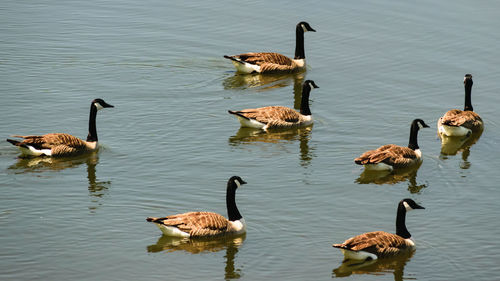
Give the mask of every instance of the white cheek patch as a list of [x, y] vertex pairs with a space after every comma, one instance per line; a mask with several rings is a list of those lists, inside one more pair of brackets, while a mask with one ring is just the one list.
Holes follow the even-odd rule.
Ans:
[[313, 84], [311, 83], [313, 82], [309, 82], [309, 85], [311, 89], [314, 88]]
[[419, 121], [418, 123], [419, 129], [425, 128], [424, 127]]
[[97, 110], [100, 110], [104, 108], [101, 104], [96, 102], [96, 103], [93, 104], [96, 106]]
[[413, 210], [413, 208], [405, 201], [404, 200], [403, 204], [407, 212], [408, 211]]
[[308, 31], [305, 25], [303, 24], [301, 24], [301, 26], [304, 32], [307, 32]]
[[236, 178], [235, 182], [238, 188], [242, 185], [241, 184]]

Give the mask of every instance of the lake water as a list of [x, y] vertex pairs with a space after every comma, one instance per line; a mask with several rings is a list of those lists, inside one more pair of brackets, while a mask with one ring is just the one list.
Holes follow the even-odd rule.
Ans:
[[[353, 280], [499, 280], [500, 262], [499, 156], [500, 122], [498, 111], [500, 100], [500, 1], [420, 1], [414, 4], [396, 0], [291, 2], [269, 1], [9, 1], [3, 1], [0, 10], [0, 135], [4, 139], [14, 134], [42, 134], [59, 131], [86, 138], [89, 102], [98, 96], [116, 107], [98, 112], [97, 126], [101, 148], [97, 154], [63, 160], [18, 160], [19, 151], [5, 141], [0, 142], [0, 280], [324, 280], [343, 277]], [[224, 199], [227, 179], [236, 174], [249, 183], [237, 191], [237, 203], [248, 224], [247, 235], [235, 238], [184, 242], [161, 236], [161, 232], [144, 218], [197, 210], [213, 211], [226, 215]], [[418, 247], [412, 256], [377, 262], [362, 268], [341, 268], [343, 255], [331, 246], [359, 233], [377, 230], [395, 232], [396, 203], [408, 196], [427, 208], [408, 213], [407, 225]], [[315, 118], [314, 127], [269, 134], [240, 129], [238, 121], [226, 111], [270, 105], [298, 106], [301, 82], [312, 78], [320, 88], [311, 92], [311, 109]], [[250, 51], [276, 51], [293, 57], [295, 24], [305, 19], [317, 32], [304, 35], [308, 72], [295, 75], [239, 76], [222, 56]], [[352, 160], [365, 151], [389, 143], [407, 145], [410, 121], [420, 117], [432, 127], [418, 133], [424, 161], [418, 171], [375, 178], [367, 176]], [[464, 151], [441, 153], [441, 144], [436, 134], [436, 120], [449, 109], [464, 107], [463, 75], [473, 74], [472, 103], [485, 122], [485, 129], [479, 140]]]

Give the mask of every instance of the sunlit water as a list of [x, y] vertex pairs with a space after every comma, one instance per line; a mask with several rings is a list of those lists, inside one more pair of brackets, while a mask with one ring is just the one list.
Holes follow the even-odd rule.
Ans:
[[[414, 3], [388, 1], [329, 1], [293, 3], [261, 1], [231, 2], [207, 1], [184, 2], [156, 1], [4, 1], [0, 10], [0, 113], [0, 136], [65, 132], [84, 138], [87, 134], [89, 101], [99, 96], [116, 107], [98, 112], [97, 127], [101, 148], [98, 153], [70, 159], [18, 159], [19, 152], [7, 142], [0, 142], [0, 280], [233, 280], [324, 280], [345, 276], [354, 280], [498, 280], [500, 246], [498, 148], [499, 138], [500, 66], [498, 1], [426, 1]], [[237, 203], [249, 226], [246, 236], [220, 240], [182, 241], [162, 237], [160, 231], [144, 218], [195, 210], [215, 211], [225, 215], [225, 183], [231, 175], [239, 175], [249, 183], [237, 191]], [[394, 231], [397, 201], [409, 196], [427, 208], [409, 213], [406, 222], [418, 247], [412, 255], [370, 264], [360, 268], [342, 266], [343, 255], [330, 245], [362, 232], [377, 230]], [[320, 88], [311, 92], [311, 108], [316, 122], [312, 127], [266, 134], [239, 128], [239, 122], [226, 111], [270, 105], [299, 106], [301, 82], [312, 78]], [[295, 75], [235, 76], [233, 65], [221, 56], [250, 51], [276, 51], [293, 56], [295, 23], [306, 19], [317, 32], [304, 35], [308, 72]], [[422, 117], [432, 128], [419, 131], [419, 143], [425, 160], [419, 169], [391, 175], [368, 176], [352, 160], [364, 151], [389, 143], [407, 145], [410, 121]], [[436, 120], [450, 108], [463, 108], [463, 74], [473, 74], [472, 103], [485, 122], [484, 132], [473, 146], [456, 143], [443, 153], [436, 132]]]

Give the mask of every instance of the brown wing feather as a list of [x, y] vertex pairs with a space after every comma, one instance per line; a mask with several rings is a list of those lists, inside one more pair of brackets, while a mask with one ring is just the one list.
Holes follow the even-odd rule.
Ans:
[[147, 220], [168, 226], [175, 227], [182, 231], [189, 233], [192, 237], [201, 236], [212, 236], [226, 234], [228, 227], [228, 220], [223, 216], [216, 213], [208, 212], [187, 212], [189, 213], [178, 214], [160, 218], [151, 218]]
[[355, 251], [365, 251], [376, 255], [379, 257], [385, 257], [397, 254], [403, 250], [407, 249], [413, 246], [403, 238], [395, 234], [389, 233], [382, 231], [377, 231], [375, 232], [371, 232], [365, 233], [348, 239], [343, 243], [339, 244], [335, 244], [332, 246], [339, 248]]
[[49, 149], [55, 146], [60, 145], [64, 145], [69, 146], [75, 148], [81, 148], [86, 147], [85, 141], [71, 135], [63, 133], [53, 133], [40, 136], [13, 136], [18, 137], [25, 139], [21, 142], [27, 145], [31, 145], [38, 148], [40, 147], [45, 149]]
[[255, 53], [246, 53], [233, 56], [234, 57], [251, 64], [257, 65], [261, 67], [260, 72], [292, 72], [298, 68], [297, 64], [291, 59], [288, 57], [278, 53], [268, 52], [263, 52]]
[[359, 157], [354, 160], [357, 164], [363, 165], [370, 164], [384, 163], [392, 166], [396, 168], [400, 168], [405, 167], [412, 164], [417, 158], [416, 153], [411, 149], [407, 147], [403, 147], [396, 145], [392, 144], [388, 144], [380, 147], [375, 150], [371, 150], [364, 153]]
[[280, 128], [299, 126], [304, 121], [303, 117], [300, 113], [293, 109], [287, 107], [279, 106], [270, 106], [266, 107], [251, 109], [246, 109], [235, 112], [246, 117], [268, 125], [268, 128]]
[[443, 125], [454, 126], [462, 126], [469, 129], [473, 130], [477, 130], [482, 128], [483, 124], [482, 120], [478, 114], [472, 111], [464, 111], [456, 109], [452, 109], [447, 112], [440, 118], [439, 123]]
[[87, 148], [86, 142], [78, 138], [68, 134], [62, 133], [52, 133], [48, 134], [39, 136], [32, 135], [30, 136], [21, 136], [17, 135], [12, 137], [17, 137], [25, 139], [19, 144], [23, 144], [35, 147], [37, 149], [51, 149], [52, 156], [61, 156], [75, 154], [86, 150]]

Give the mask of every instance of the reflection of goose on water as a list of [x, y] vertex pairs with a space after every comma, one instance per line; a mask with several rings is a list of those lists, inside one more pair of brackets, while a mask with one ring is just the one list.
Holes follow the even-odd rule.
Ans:
[[419, 164], [408, 168], [402, 169], [398, 169], [393, 171], [381, 172], [375, 172], [367, 170], [363, 171], [360, 175], [355, 182], [361, 184], [396, 184], [401, 182], [408, 181], [408, 190], [412, 193], [419, 193], [421, 189], [426, 187], [426, 184], [418, 184], [416, 180], [418, 170], [421, 164]]
[[10, 166], [9, 169], [15, 171], [16, 173], [21, 172], [21, 173], [32, 172], [57, 171], [66, 169], [71, 168], [75, 168], [86, 162], [88, 163], [89, 159], [97, 159], [97, 152], [92, 152], [92, 153], [81, 155], [74, 157], [56, 157], [58, 158], [44, 156], [40, 157], [30, 158], [18, 158], [16, 163]]
[[383, 259], [365, 261], [353, 260], [344, 262], [337, 268], [333, 270], [332, 277], [346, 277], [355, 274], [379, 275], [384, 274], [388, 274], [393, 273], [395, 281], [402, 281], [404, 276], [404, 268], [413, 255], [415, 251], [408, 251], [394, 257]]
[[309, 105], [309, 96], [312, 88], [320, 88], [311, 80], [306, 80], [303, 85], [302, 92], [302, 98], [300, 112], [298, 112], [290, 108], [282, 106], [271, 106], [252, 109], [247, 109], [236, 111], [229, 110], [228, 113], [235, 115], [238, 119], [242, 127], [247, 127], [266, 130], [268, 129], [291, 128], [311, 125], [313, 122], [312, 114]]
[[168, 253], [178, 251], [187, 252], [192, 254], [196, 254], [226, 250], [225, 261], [225, 271], [224, 276], [226, 280], [233, 279], [238, 279], [241, 275], [241, 269], [236, 269], [234, 263], [236, 254], [246, 238], [246, 234], [240, 234], [242, 235], [230, 236], [224, 236], [216, 238], [184, 238], [168, 236], [161, 236], [155, 245], [147, 246], [147, 252], [152, 253], [162, 252], [164, 251]]
[[227, 235], [232, 234], [232, 235], [241, 234], [246, 232], [246, 224], [236, 205], [235, 198], [235, 193], [237, 188], [246, 183], [239, 176], [233, 176], [228, 181], [226, 195], [226, 203], [228, 215], [228, 219], [216, 213], [208, 212], [191, 212], [163, 217], [158, 218], [154, 217], [148, 217], [147, 221], [155, 223], [164, 235], [179, 237], [203, 237]]
[[345, 257], [345, 261], [352, 260], [365, 260], [390, 257], [414, 249], [415, 245], [411, 239], [411, 235], [407, 229], [405, 223], [406, 213], [411, 210], [424, 208], [411, 199], [407, 198], [400, 201], [398, 205], [396, 221], [396, 234], [389, 233], [381, 231], [370, 232], [355, 236], [339, 244], [333, 244], [333, 247], [341, 249]]
[[223, 81], [223, 85], [224, 89], [239, 89], [256, 88], [257, 91], [265, 91], [273, 89], [280, 88], [288, 86], [294, 82], [295, 85], [296, 81], [300, 81], [301, 86], [304, 78], [304, 72], [300, 72], [298, 73], [281, 73], [262, 75], [264, 74], [240, 74], [236, 73], [235, 75], [228, 77]]
[[68, 134], [60, 133], [53, 133], [39, 136], [35, 135], [26, 136], [14, 135], [13, 137], [23, 138], [24, 140], [20, 141], [9, 139], [7, 141], [18, 147], [23, 155], [28, 156], [46, 156], [61, 157], [72, 156], [87, 152], [98, 150], [98, 140], [96, 128], [96, 119], [97, 111], [101, 109], [113, 107], [112, 105], [108, 104], [102, 99], [96, 99], [91, 102], [89, 122], [89, 132], [86, 141], [83, 140]]
[[409, 142], [408, 147], [404, 147], [392, 144], [382, 146], [377, 149], [368, 151], [364, 153], [359, 157], [353, 160], [356, 164], [364, 166], [366, 170], [383, 171], [405, 168], [417, 165], [421, 163], [421, 152], [418, 145], [417, 138], [419, 129], [429, 127], [423, 120], [419, 119], [413, 120], [411, 125]]
[[[96, 167], [99, 161], [98, 151], [72, 157], [50, 157], [46, 156], [29, 158], [18, 158], [17, 162], [9, 167], [8, 169], [16, 173], [32, 173], [55, 172], [79, 167], [86, 162], [87, 168], [88, 190], [91, 197], [92, 202], [100, 204], [95, 198], [101, 198], [109, 188], [111, 181], [100, 181], [96, 176]], [[96, 209], [96, 207], [91, 206], [90, 209]]]
[[306, 66], [304, 44], [304, 33], [310, 31], [316, 32], [307, 22], [299, 22], [296, 26], [296, 41], [295, 56], [293, 60], [281, 54], [277, 53], [262, 52], [258, 53], [247, 53], [230, 56], [225, 55], [224, 57], [232, 61], [238, 72], [245, 73], [262, 73], [285, 72], [291, 72], [304, 70]]
[[439, 135], [441, 139], [441, 155], [456, 155], [458, 152], [467, 150], [480, 139], [482, 132], [483, 131], [479, 131], [471, 134], [465, 137], [449, 137], [443, 134]]
[[452, 109], [445, 113], [438, 121], [438, 134], [442, 134], [446, 136], [468, 136], [472, 133], [482, 132], [483, 128], [484, 128], [482, 119], [477, 113], [473, 112], [473, 109], [471, 101], [471, 91], [473, 83], [472, 76], [471, 74], [466, 74], [464, 78], [465, 100], [464, 110]]
[[236, 134], [228, 139], [229, 144], [233, 146], [243, 146], [254, 145], [254, 147], [259, 147], [267, 151], [267, 146], [258, 143], [276, 144], [272, 148], [274, 152], [281, 151], [285, 153], [289, 153], [289, 146], [283, 144], [299, 142], [301, 166], [305, 166], [309, 165], [314, 156], [313, 152], [314, 148], [309, 148], [309, 141], [311, 137], [312, 129], [312, 124], [311, 126], [288, 129], [283, 129], [263, 131], [251, 128], [240, 127]]
[[194, 254], [205, 252], [217, 252], [230, 247], [235, 247], [237, 248], [241, 246], [246, 237], [246, 233], [241, 235], [231, 236], [222, 236], [215, 239], [210, 237], [187, 238], [168, 236], [163, 235], [158, 239], [157, 243], [147, 247], [147, 252], [160, 252], [164, 251], [168, 252], [181, 251], [185, 251]]

